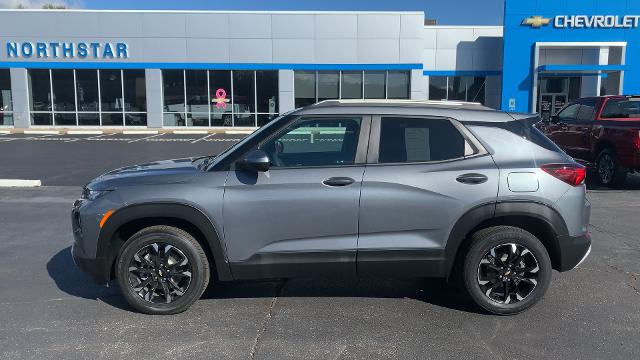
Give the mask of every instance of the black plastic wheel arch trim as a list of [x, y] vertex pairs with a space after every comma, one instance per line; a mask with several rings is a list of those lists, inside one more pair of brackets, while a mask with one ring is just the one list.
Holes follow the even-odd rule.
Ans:
[[211, 252], [218, 278], [223, 281], [233, 279], [224, 249], [217, 231], [210, 219], [200, 210], [188, 204], [168, 202], [154, 202], [126, 206], [115, 211], [100, 232], [97, 250], [97, 259], [104, 259], [102, 266], [107, 281], [111, 278], [111, 266], [118, 254], [121, 247], [127, 239], [119, 239], [122, 241], [114, 241], [114, 234], [124, 225], [133, 221], [149, 218], [173, 218], [190, 223], [203, 234]]
[[560, 239], [568, 236], [568, 230], [566, 224], [559, 213], [548, 205], [543, 203], [529, 200], [509, 200], [483, 204], [476, 206], [460, 217], [453, 227], [449, 235], [445, 250], [445, 272], [446, 276], [450, 275], [454, 265], [458, 251], [463, 242], [475, 228], [485, 221], [500, 217], [519, 216], [534, 218], [542, 221], [547, 224], [553, 234], [550, 245], [555, 254], [559, 255], [557, 270], [563, 271], [563, 247]]

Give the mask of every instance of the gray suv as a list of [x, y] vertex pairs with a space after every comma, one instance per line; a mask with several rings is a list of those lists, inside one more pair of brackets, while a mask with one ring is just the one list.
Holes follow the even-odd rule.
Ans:
[[477, 305], [494, 314], [515, 314], [539, 302], [550, 284], [552, 270], [565, 271], [576, 267], [590, 251], [589, 220], [591, 206], [585, 196], [585, 170], [531, 125], [540, 120], [536, 115], [499, 112], [471, 103], [395, 101], [329, 101], [323, 102], [285, 114], [217, 156], [161, 161], [122, 168], [106, 173], [87, 184], [71, 212], [75, 242], [71, 250], [76, 264], [104, 285], [115, 279], [127, 301], [137, 310], [152, 314], [170, 314], [184, 311], [200, 297], [212, 278], [218, 281], [319, 276], [370, 276], [441, 277], [458, 281]]

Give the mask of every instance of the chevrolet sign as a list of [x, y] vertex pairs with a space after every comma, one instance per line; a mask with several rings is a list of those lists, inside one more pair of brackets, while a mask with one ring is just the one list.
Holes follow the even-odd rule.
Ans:
[[533, 28], [539, 28], [548, 25], [553, 22], [553, 27], [558, 28], [638, 28], [640, 23], [640, 15], [626, 15], [622, 16], [614, 15], [559, 15], [552, 18], [545, 18], [541, 16], [534, 16], [526, 18], [522, 21], [522, 25], [527, 25]]

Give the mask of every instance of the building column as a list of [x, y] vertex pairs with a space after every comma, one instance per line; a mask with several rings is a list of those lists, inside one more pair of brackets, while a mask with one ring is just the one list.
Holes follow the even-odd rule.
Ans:
[[424, 75], [422, 69], [417, 69], [411, 70], [410, 91], [410, 99], [415, 100], [424, 100], [428, 99], [428, 77]]
[[147, 101], [147, 126], [150, 128], [161, 128], [163, 125], [163, 111], [162, 104], [163, 106], [162, 91], [162, 74], [160, 69], [145, 69], [145, 76], [146, 93]]
[[294, 70], [279, 70], [279, 77], [278, 81], [279, 87], [278, 91], [279, 95], [279, 108], [278, 110], [280, 114], [284, 113], [291, 110], [295, 109], [294, 86]]
[[28, 74], [26, 68], [11, 68], [10, 71], [11, 83], [12, 101], [14, 125], [15, 128], [28, 128], [30, 125], [29, 96], [28, 79]]

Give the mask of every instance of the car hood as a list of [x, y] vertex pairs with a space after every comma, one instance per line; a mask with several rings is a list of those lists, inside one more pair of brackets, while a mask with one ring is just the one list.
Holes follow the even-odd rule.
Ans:
[[91, 181], [87, 186], [89, 189], [111, 189], [119, 186], [164, 184], [185, 182], [203, 171], [193, 165], [191, 157], [182, 159], [163, 160], [119, 168], [108, 172]]

